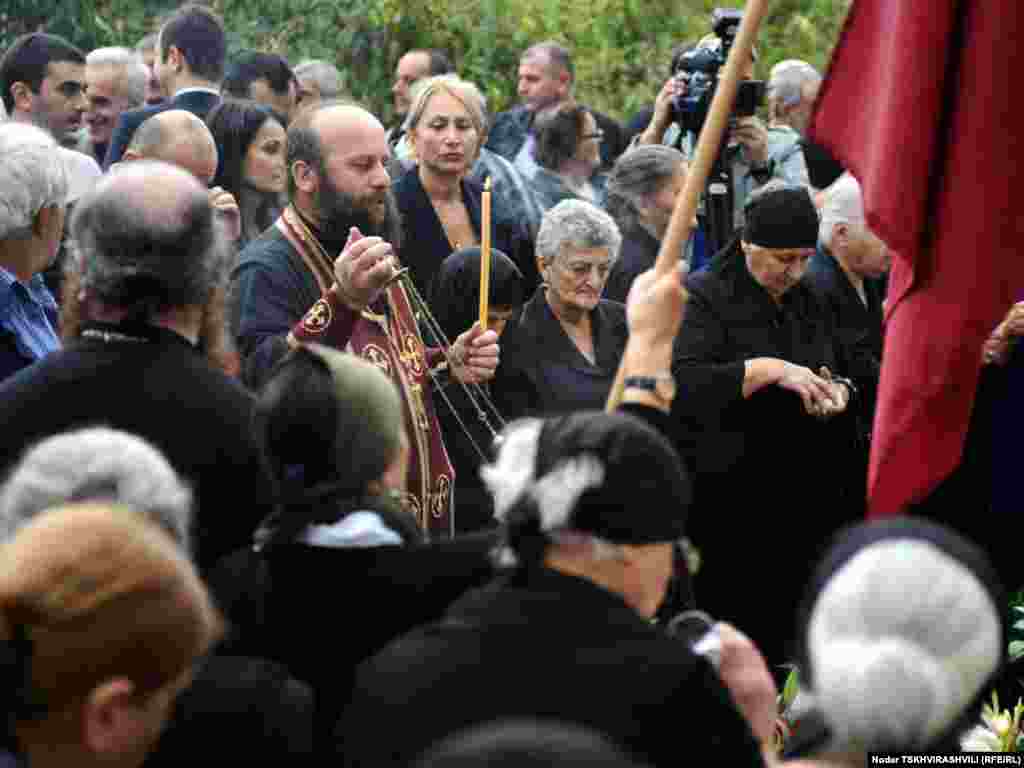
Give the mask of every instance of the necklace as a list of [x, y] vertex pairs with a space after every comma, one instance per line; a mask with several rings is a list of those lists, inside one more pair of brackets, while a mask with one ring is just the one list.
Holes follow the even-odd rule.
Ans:
[[133, 336], [117, 332], [90, 328], [82, 330], [79, 335], [82, 338], [95, 339], [105, 343], [120, 342], [147, 343], [151, 340], [143, 337]]

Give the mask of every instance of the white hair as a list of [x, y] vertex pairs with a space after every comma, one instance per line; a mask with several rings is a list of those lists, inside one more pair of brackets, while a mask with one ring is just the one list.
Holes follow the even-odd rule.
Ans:
[[[543, 421], [532, 417], [515, 422], [506, 428], [495, 463], [481, 467], [481, 477], [494, 498], [495, 518], [507, 524], [509, 511], [525, 497], [532, 500], [540, 517], [540, 529], [548, 535], [553, 544], [571, 541], [575, 548], [585, 544], [594, 558], [615, 557], [619, 550], [616, 546], [591, 534], [574, 531], [570, 523], [572, 512], [583, 493], [592, 488], [599, 488], [605, 480], [605, 466], [599, 458], [588, 453], [561, 460], [541, 478], [536, 477], [537, 452]], [[510, 565], [516, 562], [515, 554], [507, 548], [500, 553], [501, 564]]]
[[868, 547], [845, 563], [832, 577], [815, 604], [807, 626], [807, 645], [814, 697], [833, 731], [836, 749], [854, 751], [917, 750], [926, 748], [954, 724], [998, 666], [1002, 655], [1001, 606], [996, 606], [982, 583], [962, 564], [929, 542], [905, 539], [883, 541]]
[[31, 230], [34, 219], [41, 209], [51, 206], [65, 206], [68, 194], [68, 181], [64, 163], [61, 158], [56, 140], [40, 128], [24, 123], [8, 121], [0, 124], [0, 240], [25, 237]]
[[822, 80], [820, 73], [806, 61], [794, 59], [787, 59], [779, 62], [772, 68], [767, 86], [767, 90], [779, 104], [790, 107], [795, 106], [803, 99], [803, 86], [808, 83], [818, 84]]
[[341, 95], [344, 87], [344, 78], [336, 66], [324, 60], [304, 60], [295, 67], [293, 71], [297, 79], [310, 79], [316, 82], [322, 98], [326, 100], [337, 98]]
[[191, 521], [192, 493], [157, 449], [139, 436], [107, 428], [89, 428], [62, 434], [43, 440], [27, 452], [0, 489], [0, 542], [9, 539], [19, 528], [44, 510], [71, 501], [105, 500], [123, 504], [149, 517], [171, 535], [183, 549], [188, 550]]
[[567, 248], [589, 249], [594, 248], [608, 248], [612, 265], [617, 260], [622, 238], [619, 228], [609, 214], [586, 201], [567, 198], [544, 213], [536, 239], [536, 252], [545, 264], [550, 264]]
[[857, 179], [848, 172], [844, 172], [835, 182], [824, 190], [822, 194], [823, 201], [820, 213], [819, 240], [825, 247], [831, 247], [834, 227], [841, 224], [847, 224], [857, 231], [862, 230], [865, 226], [865, 217], [861, 189]]
[[139, 53], [123, 47], [106, 47], [93, 50], [86, 57], [86, 66], [105, 67], [111, 67], [120, 69], [122, 78], [120, 86], [122, 92], [129, 102], [129, 108], [137, 107], [143, 104], [145, 97], [145, 89], [148, 78], [148, 72]]

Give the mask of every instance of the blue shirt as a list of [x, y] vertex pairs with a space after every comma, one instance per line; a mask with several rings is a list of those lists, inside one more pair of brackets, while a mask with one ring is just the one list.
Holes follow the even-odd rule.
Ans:
[[41, 274], [36, 274], [25, 284], [9, 271], [0, 266], [0, 379], [5, 378], [44, 357], [51, 352], [60, 349], [60, 341], [55, 330], [57, 322], [57, 304], [52, 295], [46, 287]]

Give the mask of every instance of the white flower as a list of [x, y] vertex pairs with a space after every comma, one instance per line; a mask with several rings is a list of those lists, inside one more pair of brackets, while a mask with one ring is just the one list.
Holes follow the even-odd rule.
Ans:
[[989, 729], [983, 726], [975, 726], [961, 737], [961, 749], [965, 752], [997, 752], [1001, 751], [1001, 743], [999, 737]]

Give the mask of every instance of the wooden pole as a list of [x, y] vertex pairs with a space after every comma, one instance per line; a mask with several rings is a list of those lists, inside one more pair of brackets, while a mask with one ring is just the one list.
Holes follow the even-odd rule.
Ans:
[[[747, 4], [734, 42], [718, 82], [708, 115], [699, 136], [693, 159], [688, 171], [683, 190], [677, 201], [654, 266], [655, 274], [660, 277], [677, 268], [680, 253], [690, 237], [700, 197], [704, 189], [730, 117], [743, 70], [750, 58], [758, 30], [767, 10], [768, 0], [750, 0]], [[607, 412], [616, 409], [621, 401], [625, 373], [620, 365], [606, 404]]]
[[480, 294], [479, 299], [479, 323], [482, 330], [486, 330], [488, 319], [489, 287], [491, 252], [491, 178], [489, 175], [485, 182], [482, 197], [481, 226]]

